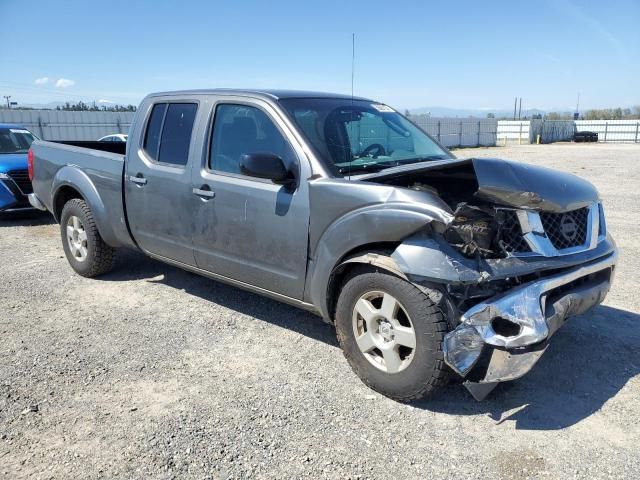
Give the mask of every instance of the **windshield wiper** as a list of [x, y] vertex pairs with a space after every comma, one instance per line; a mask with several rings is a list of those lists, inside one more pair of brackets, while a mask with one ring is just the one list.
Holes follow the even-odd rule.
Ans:
[[388, 165], [381, 163], [371, 163], [367, 164], [357, 164], [348, 166], [340, 167], [338, 170], [339, 173], [342, 174], [359, 171], [358, 172], [364, 171], [371, 172], [376, 172], [388, 168], [393, 165]]
[[449, 157], [442, 155], [434, 155], [430, 156], [406, 159], [392, 160], [383, 162], [379, 162], [378, 165], [391, 166], [397, 166], [409, 164], [418, 163], [429, 161], [442, 160], [448, 159]]
[[356, 164], [349, 166], [340, 167], [338, 172], [342, 174], [350, 172], [362, 171], [375, 172], [388, 168], [404, 165], [423, 162], [449, 159], [450, 157], [443, 155], [432, 155], [430, 156], [420, 157], [405, 159], [391, 160], [361, 164]]

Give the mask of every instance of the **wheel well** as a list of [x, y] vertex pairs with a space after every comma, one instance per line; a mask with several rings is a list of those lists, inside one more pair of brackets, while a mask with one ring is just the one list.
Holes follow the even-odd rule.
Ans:
[[355, 270], [368, 271], [375, 271], [381, 268], [369, 263], [354, 262], [352, 263], [343, 263], [347, 259], [370, 253], [386, 256], [390, 256], [400, 243], [396, 242], [383, 242], [360, 246], [346, 253], [337, 263], [329, 278], [327, 289], [327, 305], [331, 321], [334, 320], [336, 304], [342, 287], [345, 281]]
[[70, 200], [74, 198], [78, 198], [83, 199], [82, 195], [74, 188], [70, 186], [62, 186], [56, 193], [53, 203], [53, 213], [55, 218], [59, 221], [62, 210], [65, 204]]

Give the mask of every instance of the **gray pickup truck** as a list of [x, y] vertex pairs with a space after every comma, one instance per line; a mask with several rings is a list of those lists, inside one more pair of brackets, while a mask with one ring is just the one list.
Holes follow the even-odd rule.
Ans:
[[530, 370], [546, 349], [550, 338], [569, 316], [579, 314], [602, 302], [611, 285], [617, 255], [616, 246], [606, 230], [602, 204], [593, 185], [569, 174], [500, 159], [459, 159], [391, 107], [367, 99], [323, 93], [285, 91], [203, 90], [152, 94], [142, 101], [126, 144], [35, 141], [28, 156], [34, 191], [30, 198], [32, 206], [50, 211], [59, 223], [63, 247], [71, 267], [82, 276], [93, 277], [110, 271], [116, 248], [136, 248], [161, 261], [315, 312], [336, 327], [338, 340], [351, 367], [369, 387], [403, 402], [429, 395], [452, 378], [461, 379], [476, 399], [483, 399], [497, 383], [518, 378]]

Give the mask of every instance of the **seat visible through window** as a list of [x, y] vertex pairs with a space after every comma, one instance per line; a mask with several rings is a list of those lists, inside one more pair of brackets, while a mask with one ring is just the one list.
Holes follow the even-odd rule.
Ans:
[[239, 174], [240, 170], [239, 164], [242, 155], [253, 153], [271, 153], [279, 156], [288, 164], [293, 161], [294, 155], [291, 148], [271, 119], [261, 110], [252, 106], [223, 104], [216, 108], [209, 163], [209, 167], [213, 170]]

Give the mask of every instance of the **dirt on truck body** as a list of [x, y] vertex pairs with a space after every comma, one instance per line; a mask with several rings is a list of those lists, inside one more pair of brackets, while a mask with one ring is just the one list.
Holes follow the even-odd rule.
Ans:
[[601, 303], [609, 289], [617, 256], [615, 243], [606, 230], [603, 207], [596, 189], [588, 182], [567, 173], [496, 159], [456, 159], [447, 149], [388, 106], [370, 100], [317, 92], [201, 90], [152, 94], [139, 105], [124, 154], [101, 151], [101, 147], [36, 141], [29, 156], [33, 178], [32, 206], [51, 211], [60, 223], [63, 248], [71, 265], [79, 274], [93, 278], [110, 270], [116, 248], [138, 248], [155, 259], [310, 310], [336, 326], [338, 340], [352, 368], [368, 386], [396, 400], [407, 401], [430, 395], [453, 376], [461, 379], [477, 399], [483, 398], [497, 383], [518, 378], [530, 370], [545, 350], [550, 338], [567, 318]]

